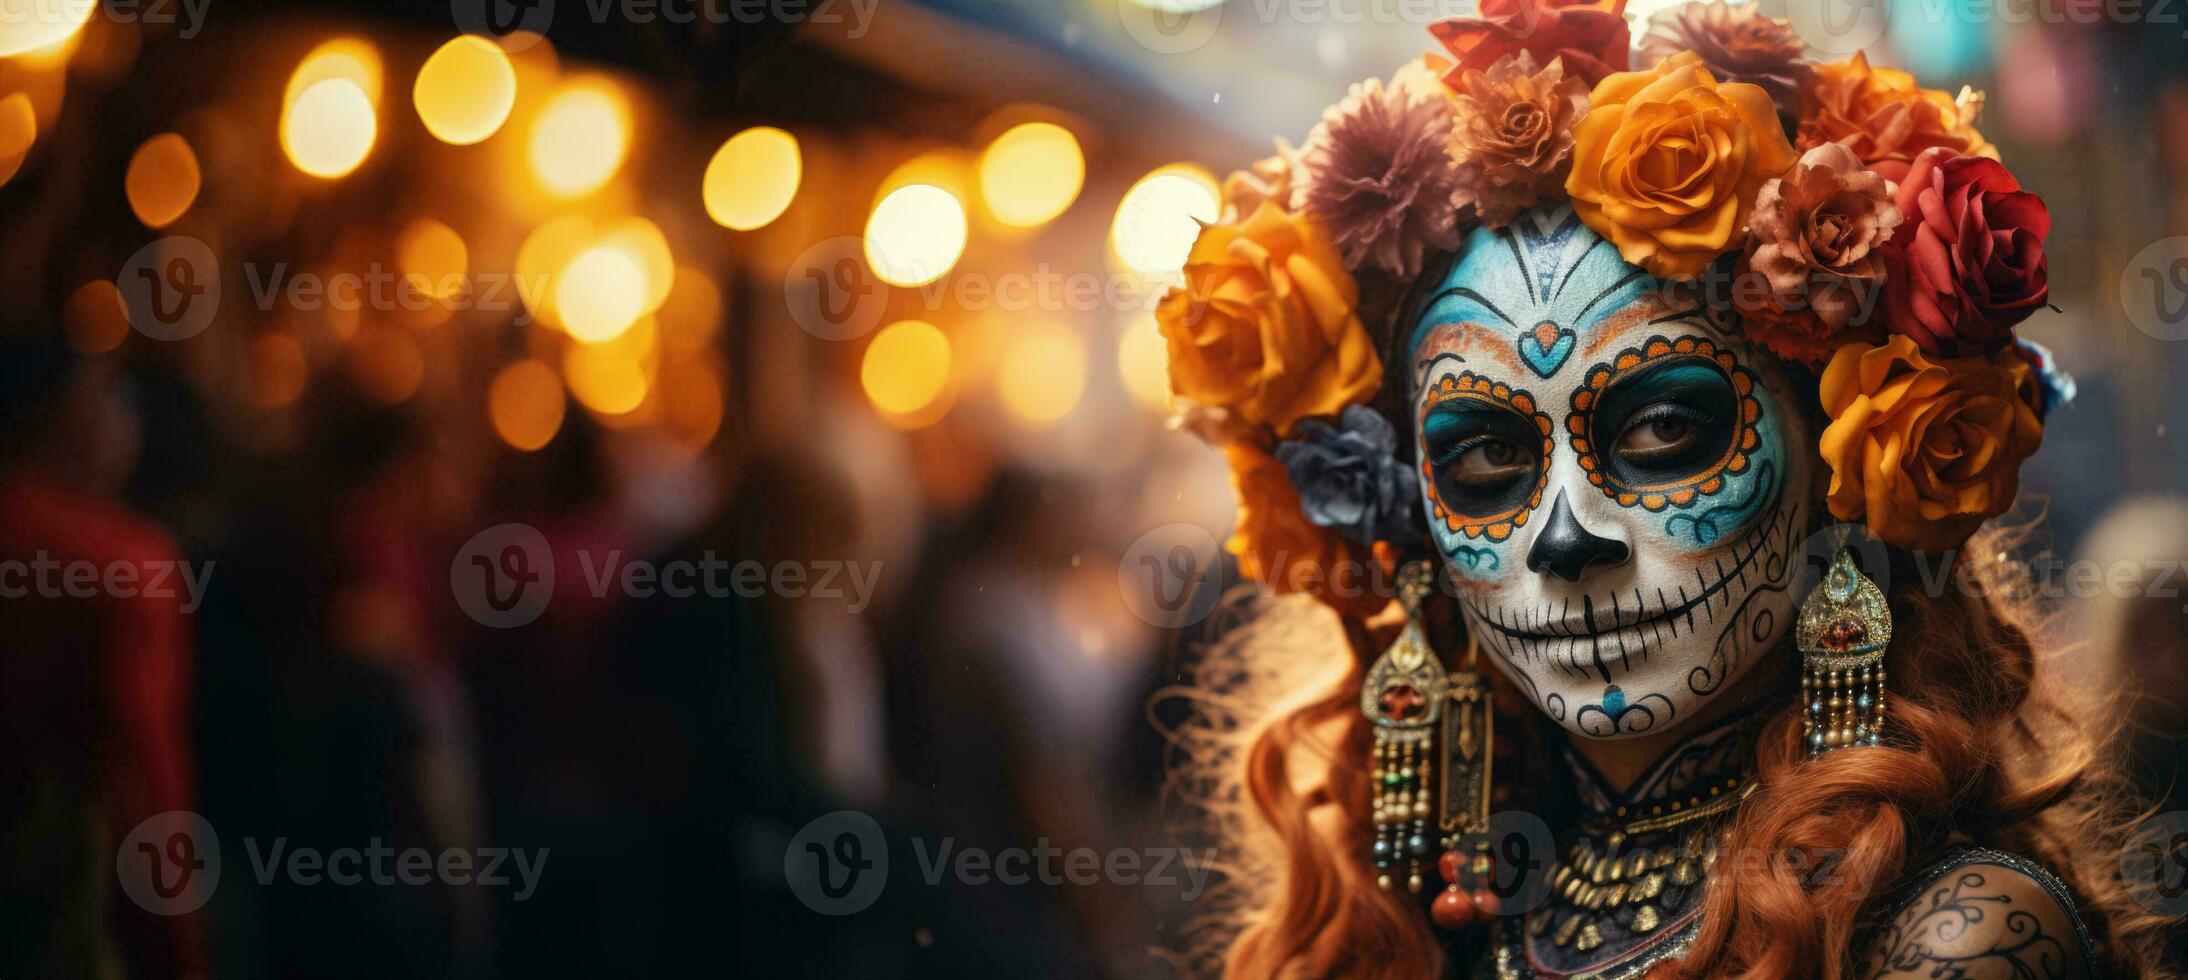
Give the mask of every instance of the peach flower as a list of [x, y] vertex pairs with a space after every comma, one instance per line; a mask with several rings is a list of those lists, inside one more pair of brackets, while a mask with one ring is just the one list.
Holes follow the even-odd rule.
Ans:
[[1829, 141], [1845, 144], [1872, 170], [1895, 182], [1903, 180], [1914, 157], [1927, 148], [1941, 146], [1966, 154], [1996, 158], [1999, 154], [1972, 126], [1983, 102], [1981, 96], [1964, 87], [1958, 100], [1942, 91], [1920, 88], [1910, 72], [1871, 66], [1862, 52], [1845, 60], [1816, 66], [1802, 90], [1798, 144], [1804, 149]]
[[1564, 185], [1577, 213], [1589, 227], [1615, 244], [1624, 258], [1663, 279], [1693, 279], [1746, 234], [1749, 210], [1762, 184], [1786, 171], [1798, 158], [1780, 128], [1773, 103], [1765, 90], [1752, 84], [1718, 82], [1691, 51], [1669, 57], [1652, 69], [1608, 75], [1590, 94], [1591, 110], [1576, 125], [1572, 168]]
[[1587, 87], [1581, 79], [1566, 74], [1559, 59], [1538, 70], [1529, 53], [1520, 50], [1485, 71], [1459, 71], [1453, 100], [1455, 120], [1451, 142], [1461, 178], [1455, 205], [1472, 205], [1483, 223], [1493, 228], [1507, 226], [1519, 212], [1559, 190], [1573, 144], [1572, 128], [1587, 109]]
[[2030, 362], [2010, 348], [1989, 357], [1932, 359], [1905, 336], [1892, 336], [1884, 345], [1848, 344], [1835, 354], [1820, 381], [1821, 404], [1832, 420], [1819, 439], [1821, 455], [1833, 472], [1826, 495], [1830, 512], [1844, 520], [1862, 519], [1881, 540], [1908, 549], [1942, 551], [1958, 547], [1982, 522], [2008, 509], [2017, 493], [2020, 464], [2041, 444], [2042, 425], [2026, 394], [2033, 389]]
[[1807, 151], [1785, 177], [1764, 183], [1750, 219], [1751, 236], [1739, 270], [1760, 277], [1769, 287], [1758, 303], [1741, 305], [1750, 335], [1781, 356], [1820, 367], [1840, 346], [1851, 340], [1879, 341], [1885, 333], [1877, 308], [1886, 268], [1881, 248], [1903, 220], [1883, 177], [1865, 169], [1851, 151], [1838, 143], [1825, 143]]

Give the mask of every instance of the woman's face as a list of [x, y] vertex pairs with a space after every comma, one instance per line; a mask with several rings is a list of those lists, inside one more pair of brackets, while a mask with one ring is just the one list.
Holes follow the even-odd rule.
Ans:
[[1807, 421], [1789, 405], [1788, 377], [1781, 364], [1712, 323], [1689, 293], [1674, 294], [1621, 256], [1561, 204], [1528, 211], [1508, 229], [1475, 231], [1449, 273], [1428, 292], [1411, 341], [1412, 408], [1430, 533], [1455, 578], [1466, 623], [1506, 672], [1549, 716], [1573, 732], [1596, 738], [1632, 736], [1678, 724], [1774, 648], [1792, 627], [1800, 546], [1815, 507]]

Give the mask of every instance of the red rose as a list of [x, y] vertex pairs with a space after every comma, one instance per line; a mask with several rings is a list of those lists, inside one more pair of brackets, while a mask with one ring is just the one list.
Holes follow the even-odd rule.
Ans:
[[1884, 304], [1889, 329], [1912, 339], [1927, 353], [1946, 356], [1988, 355], [2012, 341], [2012, 328], [2048, 302], [2048, 266], [2043, 243], [2051, 224], [2047, 208], [2037, 195], [2022, 190], [2017, 180], [1996, 160], [1934, 146], [1915, 157], [1894, 199], [1905, 220], [1883, 247], [1888, 273]]
[[1444, 76], [1454, 87], [1467, 70], [1486, 71], [1506, 56], [1523, 50], [1532, 54], [1537, 65], [1546, 65], [1554, 58], [1563, 57], [1565, 74], [1583, 78], [1591, 87], [1607, 75], [1629, 68], [1630, 29], [1622, 13], [1627, 0], [1480, 0], [1480, 18], [1452, 18], [1430, 25], [1430, 31], [1457, 62]]

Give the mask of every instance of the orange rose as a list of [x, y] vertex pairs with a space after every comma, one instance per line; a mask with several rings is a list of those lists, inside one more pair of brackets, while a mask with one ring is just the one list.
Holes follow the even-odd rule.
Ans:
[[1300, 495], [1279, 459], [1248, 443], [1232, 443], [1224, 447], [1238, 501], [1237, 526], [1224, 547], [1238, 558], [1242, 576], [1262, 582], [1277, 594], [1301, 593], [1313, 596], [1345, 615], [1366, 619], [1382, 609], [1391, 598], [1372, 589], [1371, 554], [1344, 540], [1336, 531], [1310, 523], [1302, 509]]
[[1931, 359], [1906, 336], [1892, 336], [1884, 345], [1850, 344], [1838, 349], [1820, 380], [1821, 402], [1832, 421], [1820, 436], [1821, 455], [1833, 471], [1826, 498], [1831, 512], [1843, 520], [1863, 519], [1882, 540], [1905, 548], [1938, 551], [1959, 547], [1981, 522], [2006, 510], [2017, 494], [2019, 466], [2040, 444], [2043, 426], [2024, 393], [2032, 389], [2029, 362], [2010, 347], [1990, 357]]
[[1172, 387], [1177, 396], [1199, 405], [1224, 409], [1247, 425], [1267, 425], [1286, 436], [1300, 418], [1335, 414], [1347, 405], [1365, 401], [1378, 389], [1382, 369], [1372, 339], [1355, 313], [1359, 291], [1334, 247], [1315, 223], [1264, 201], [1244, 222], [1205, 227], [1189, 254], [1182, 285], [1171, 290], [1158, 305], [1157, 319], [1167, 343]]
[[1802, 90], [1798, 145], [1804, 150], [1828, 141], [1845, 144], [1872, 170], [1895, 182], [1904, 180], [1913, 158], [1926, 148], [1943, 146], [1965, 154], [1997, 158], [1997, 151], [1972, 126], [1983, 99], [1966, 88], [1958, 100], [1941, 91], [1920, 88], [1911, 73], [1889, 68], [1872, 68], [1862, 52], [1843, 61], [1818, 65]]
[[1590, 111], [1576, 125], [1572, 169], [1564, 185], [1582, 222], [1616, 245], [1623, 257], [1661, 279], [1694, 279], [1745, 234], [1750, 209], [1763, 182], [1783, 174], [1798, 158], [1782, 133], [1770, 95], [1757, 85], [1717, 82], [1693, 52], [1681, 52], [1648, 70], [1610, 74], [1592, 90]]

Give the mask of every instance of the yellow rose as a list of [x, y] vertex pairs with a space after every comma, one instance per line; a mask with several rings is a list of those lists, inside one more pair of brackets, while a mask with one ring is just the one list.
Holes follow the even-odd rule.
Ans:
[[1275, 594], [1307, 593], [1345, 615], [1366, 618], [1388, 604], [1389, 596], [1375, 594], [1372, 555], [1346, 541], [1333, 530], [1310, 523], [1302, 509], [1300, 495], [1281, 462], [1255, 445], [1234, 442], [1224, 448], [1238, 502], [1237, 526], [1224, 547], [1238, 558], [1241, 575], [1265, 583]]
[[1693, 52], [1681, 52], [1645, 71], [1613, 73], [1596, 85], [1590, 97], [1591, 108], [1574, 129], [1573, 166], [1564, 186], [1578, 215], [1591, 228], [1614, 244], [1626, 260], [1663, 279], [1693, 279], [1743, 238], [1751, 206], [1764, 181], [1781, 176], [1798, 159], [1778, 123], [1775, 107], [1767, 92], [1754, 84], [1717, 82]]
[[1241, 423], [1270, 426], [1285, 436], [1301, 418], [1332, 414], [1372, 396], [1381, 382], [1381, 365], [1372, 339], [1356, 315], [1358, 289], [1326, 235], [1312, 222], [1265, 201], [1242, 221], [1205, 227], [1188, 257], [1182, 285], [1171, 290], [1158, 305], [1157, 319], [1166, 341], [1173, 392], [1198, 405], [1227, 409]]
[[1832, 421], [1820, 436], [1821, 455], [1833, 471], [1826, 500], [1832, 513], [1843, 520], [1864, 519], [1881, 540], [1909, 549], [1941, 551], [1958, 547], [1983, 521], [2008, 509], [2017, 493], [2019, 466], [2040, 444], [2043, 426], [2024, 393], [2033, 389], [2030, 363], [2011, 346], [1989, 357], [1931, 359], [1907, 336], [1892, 336], [1884, 345], [1850, 344], [1837, 350], [1820, 380], [1821, 402]]

